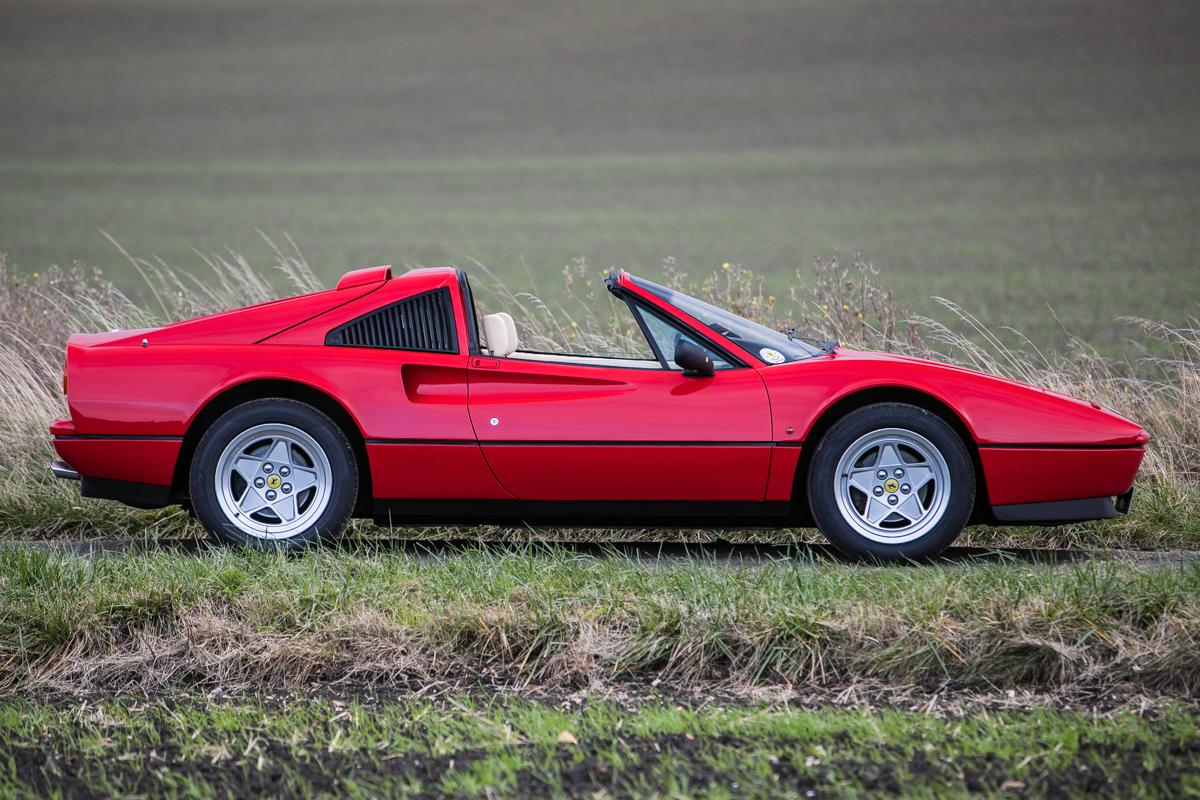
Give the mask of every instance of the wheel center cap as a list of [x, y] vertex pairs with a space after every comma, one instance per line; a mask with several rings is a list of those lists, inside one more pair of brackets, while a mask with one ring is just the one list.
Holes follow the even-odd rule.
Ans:
[[268, 477], [266, 482], [268, 487], [272, 489], [278, 489], [282, 483], [282, 479], [277, 475], [272, 475]]
[[897, 480], [893, 479], [888, 479], [884, 484], [884, 490], [890, 493], [895, 493], [899, 488], [899, 484]]

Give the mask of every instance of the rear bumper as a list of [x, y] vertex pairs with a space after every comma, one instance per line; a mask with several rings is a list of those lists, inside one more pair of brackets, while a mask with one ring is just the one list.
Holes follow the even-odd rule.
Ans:
[[62, 464], [85, 480], [92, 477], [107, 480], [168, 486], [172, 483], [176, 464], [182, 444], [182, 437], [156, 437], [85, 435], [54, 435], [53, 444]]
[[51, 426], [54, 447], [60, 458], [47, 465], [54, 476], [61, 479], [80, 481], [80, 492], [83, 497], [115, 500], [137, 508], [158, 508], [171, 504], [171, 486], [182, 441], [181, 437], [106, 435], [82, 435], [74, 432], [74, 426], [68, 421], [59, 420]]
[[115, 500], [136, 508], [147, 509], [164, 507], [170, 503], [170, 487], [146, 483], [83, 476], [63, 460], [54, 460], [47, 465], [51, 472], [57, 478], [66, 480], [79, 481], [81, 496], [89, 498]]
[[81, 481], [81, 495], [86, 498], [114, 500], [135, 508], [144, 509], [152, 509], [165, 507], [171, 503], [170, 487], [152, 484], [96, 478], [84, 476]]
[[170, 504], [170, 487], [156, 484], [83, 476], [63, 460], [54, 460], [47, 465], [56, 478], [80, 482], [80, 492], [82, 497], [97, 499], [115, 500], [136, 508], [147, 509], [160, 508]]

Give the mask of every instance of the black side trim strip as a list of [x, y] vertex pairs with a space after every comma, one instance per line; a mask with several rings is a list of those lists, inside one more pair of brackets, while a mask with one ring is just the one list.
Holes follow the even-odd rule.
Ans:
[[1068, 450], [1109, 450], [1144, 449], [1145, 444], [1072, 444], [1052, 443], [1034, 444], [1022, 443], [1020, 444], [977, 444], [978, 449], [1045, 449]]
[[620, 502], [608, 501], [488, 501], [455, 499], [431, 500], [377, 499], [375, 503], [374, 520], [384, 526], [408, 525], [505, 524], [536, 524], [560, 527], [665, 527], [669, 528], [714, 527], [778, 527], [788, 525], [791, 504], [787, 502], [717, 502], [663, 501]]
[[68, 434], [64, 435], [55, 435], [54, 438], [60, 440], [113, 440], [136, 441], [182, 441], [183, 436], [149, 435], [111, 434]]
[[[574, 357], [583, 357], [595, 359], [617, 361], [639, 361], [647, 364], [658, 363], [656, 359], [638, 358], [629, 356], [602, 354], [569, 353], [563, 352], [534, 350], [520, 348], [514, 353], [521, 353], [561, 357], [567, 359]], [[594, 366], [589, 364], [573, 364], [569, 361], [553, 362], [548, 360], [544, 363], [558, 363], [571, 364], [575, 366]], [[605, 365], [598, 366], [622, 368], [621, 364]], [[638, 367], [644, 371], [654, 371], [649, 367]], [[515, 361], [522, 361], [516, 357]], [[504, 358], [513, 358], [509, 356]]]
[[[545, 353], [541, 351], [517, 350], [513, 355], [502, 357], [495, 357], [512, 364], [519, 365], [542, 364], [551, 364], [583, 368], [600, 369], [612, 369], [631, 370], [640, 373], [654, 373], [662, 371], [659, 366], [635, 366], [619, 363], [606, 364], [584, 363], [570, 360], [571, 355], [580, 356], [584, 354], [554, 353]], [[544, 355], [562, 356], [562, 359], [522, 359], [515, 353], [530, 353]], [[657, 364], [656, 361], [645, 359], [623, 359], [616, 357], [606, 357], [615, 362], [624, 361], [640, 361], [646, 364]], [[604, 356], [585, 356], [589, 358], [607, 358]]]
[[997, 521], [1005, 524], [1028, 525], [1054, 525], [1076, 522], [1116, 518], [1116, 510], [1112, 497], [1102, 497], [1084, 499], [1023, 504], [996, 505], [992, 510]]
[[382, 444], [393, 445], [477, 445], [478, 441], [474, 439], [400, 439], [378, 438], [369, 438], [364, 441], [369, 445], [378, 445]]
[[586, 447], [590, 446], [611, 447], [773, 447], [775, 442], [741, 441], [623, 441], [619, 440], [589, 441], [533, 441], [511, 440], [480, 440], [480, 446], [505, 446]]
[[83, 476], [81, 480], [81, 496], [88, 498], [115, 500], [136, 508], [147, 509], [166, 507], [170, 502], [170, 486], [131, 482]]
[[567, 441], [517, 440], [434, 439], [402, 439], [373, 438], [365, 440], [367, 444], [436, 445], [518, 446], [563, 447], [637, 447], [641, 446], [652, 447], [790, 447], [800, 446], [802, 442], [790, 442], [784, 443], [749, 441], [636, 441], [602, 440]]

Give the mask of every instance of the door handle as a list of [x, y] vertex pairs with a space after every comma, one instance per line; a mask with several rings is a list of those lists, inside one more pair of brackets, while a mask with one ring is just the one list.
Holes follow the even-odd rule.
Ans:
[[489, 358], [473, 357], [470, 361], [470, 365], [472, 368], [483, 369], [499, 369], [500, 365], [499, 360]]

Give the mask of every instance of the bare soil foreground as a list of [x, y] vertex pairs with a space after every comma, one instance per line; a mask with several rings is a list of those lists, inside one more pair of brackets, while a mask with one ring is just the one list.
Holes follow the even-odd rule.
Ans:
[[134, 696], [77, 702], [11, 701], [4, 709], [0, 757], [9, 765], [0, 781], [7, 796], [320, 796], [747, 797], [812, 797], [877, 795], [1180, 796], [1200, 786], [1200, 743], [1193, 714], [1180, 708], [1123, 709], [1106, 712], [974, 709], [960, 715], [855, 705], [734, 704], [706, 697], [682, 701], [667, 696], [635, 700], [501, 697], [441, 692], [428, 697], [334, 699], [261, 697], [222, 699], [199, 697], [148, 700]]
[[886, 568], [844, 563], [815, 545], [361, 541], [297, 556], [230, 550], [201, 543], [124, 540], [3, 545], [0, 553], [0, 797], [243, 797], [247, 796], [582, 797], [1132, 796], [1175, 797], [1200, 793], [1200, 558], [1194, 553], [955, 549], [936, 564]]

